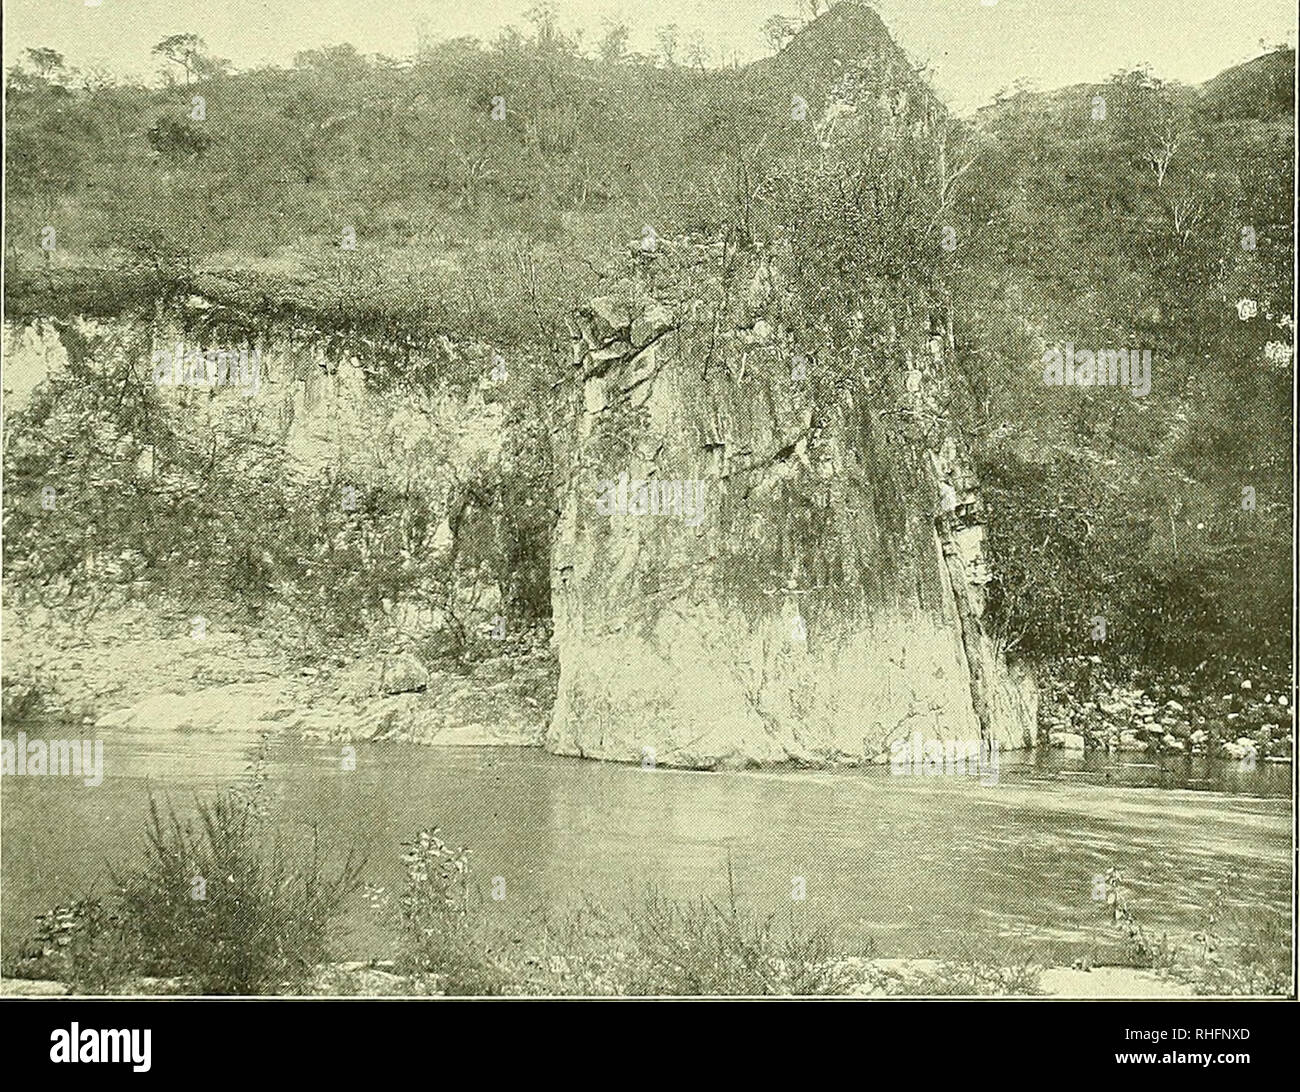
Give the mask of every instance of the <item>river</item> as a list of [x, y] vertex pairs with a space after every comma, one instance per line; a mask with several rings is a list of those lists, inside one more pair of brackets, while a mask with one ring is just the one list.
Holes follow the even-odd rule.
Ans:
[[[423, 827], [440, 826], [447, 841], [472, 847], [475, 878], [485, 891], [502, 876], [506, 898], [483, 906], [511, 926], [540, 906], [574, 905], [585, 896], [614, 906], [650, 886], [682, 898], [725, 895], [728, 861], [746, 904], [785, 916], [802, 877], [801, 915], [833, 921], [845, 952], [871, 940], [882, 955], [956, 955], [1017, 946], [1048, 960], [1064, 960], [1105, 931], [1103, 907], [1093, 899], [1093, 877], [1115, 865], [1133, 892], [1132, 907], [1143, 924], [1179, 937], [1201, 927], [1205, 900], [1234, 874], [1229, 897], [1290, 914], [1291, 766], [1262, 764], [1253, 771], [1201, 760], [1146, 761], [1145, 756], [1003, 756], [996, 785], [972, 778], [893, 776], [888, 769], [706, 773], [585, 762], [523, 749], [359, 745], [354, 769], [347, 769], [339, 747], [275, 742], [267, 750], [267, 781], [276, 815], [293, 829], [318, 825], [326, 844], [340, 851], [352, 842], [367, 855], [366, 879], [394, 891], [401, 883], [400, 843]], [[254, 736], [105, 733], [105, 781], [93, 788], [72, 777], [3, 777], [3, 954], [13, 957], [36, 914], [105, 880], [107, 863], [140, 858], [149, 791], [191, 811], [195, 799], [243, 777], [258, 748]], [[337, 927], [336, 953], [347, 959], [386, 955], [388, 936], [374, 911], [359, 896]]]

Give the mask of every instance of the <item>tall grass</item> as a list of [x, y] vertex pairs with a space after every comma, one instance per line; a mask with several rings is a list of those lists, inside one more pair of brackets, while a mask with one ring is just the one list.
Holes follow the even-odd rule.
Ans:
[[791, 910], [787, 929], [777, 932], [775, 915], [762, 916], [740, 909], [731, 864], [727, 862], [728, 892], [724, 905], [708, 898], [686, 903], [669, 899], [652, 891], [624, 914], [631, 958], [625, 965], [621, 992], [636, 995], [797, 995], [842, 993], [849, 983], [837, 959], [832, 931], [824, 924], [804, 925]]

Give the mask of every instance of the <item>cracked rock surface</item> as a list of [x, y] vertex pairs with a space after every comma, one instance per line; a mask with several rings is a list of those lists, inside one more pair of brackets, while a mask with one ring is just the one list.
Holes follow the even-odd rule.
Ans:
[[[629, 272], [611, 291], [571, 316], [573, 380], [556, 432], [558, 490], [552, 588], [561, 682], [546, 745], [556, 753], [702, 769], [786, 762], [829, 764], [887, 760], [891, 743], [920, 731], [928, 738], [996, 740], [1005, 749], [1032, 743], [1036, 713], [1033, 681], [1010, 673], [981, 624], [986, 566], [979, 490], [952, 419], [948, 347], [937, 337], [899, 333], [828, 399], [815, 399], [782, 316], [779, 255], [752, 268], [723, 242], [681, 238], [632, 255]], [[703, 497], [697, 511], [676, 497]]]

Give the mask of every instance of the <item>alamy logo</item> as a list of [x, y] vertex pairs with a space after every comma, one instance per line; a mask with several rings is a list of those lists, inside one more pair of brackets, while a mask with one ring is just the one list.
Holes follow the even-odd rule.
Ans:
[[997, 785], [999, 768], [998, 745], [995, 740], [971, 739], [948, 740], [923, 738], [919, 731], [911, 737], [894, 740], [890, 748], [890, 765], [892, 774], [918, 776], [978, 776], [983, 785]]
[[151, 1029], [104, 1029], [82, 1028], [74, 1020], [68, 1029], [55, 1029], [50, 1036], [51, 1045], [49, 1055], [52, 1063], [130, 1063], [134, 1072], [148, 1072], [151, 1067]]
[[153, 377], [158, 386], [174, 385], [178, 387], [209, 388], [238, 386], [245, 396], [255, 395], [260, 388], [261, 360], [261, 349], [248, 350], [210, 349], [205, 350], [180, 342], [175, 346], [156, 349], [152, 355]]
[[1072, 342], [1063, 349], [1056, 347], [1049, 348], [1042, 356], [1044, 384], [1051, 386], [1130, 386], [1133, 396], [1144, 396], [1150, 393], [1152, 350], [1099, 349], [1095, 352], [1088, 350], [1076, 350]]
[[0, 773], [9, 776], [80, 776], [87, 787], [96, 787], [103, 782], [103, 740], [61, 740], [29, 739], [24, 731], [18, 731], [16, 740], [4, 739], [0, 744]]
[[703, 522], [707, 482], [702, 480], [633, 480], [624, 471], [617, 481], [607, 480], [600, 483], [601, 493], [595, 502], [600, 515], [632, 515], [677, 516], [688, 526], [697, 527]]

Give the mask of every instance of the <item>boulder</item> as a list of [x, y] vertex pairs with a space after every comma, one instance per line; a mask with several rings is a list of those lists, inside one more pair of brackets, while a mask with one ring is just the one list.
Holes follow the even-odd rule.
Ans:
[[587, 307], [592, 316], [598, 320], [606, 334], [616, 334], [630, 330], [632, 323], [631, 312], [627, 301], [614, 296], [603, 296], [591, 299]]
[[343, 698], [358, 699], [421, 692], [428, 687], [430, 679], [429, 671], [420, 660], [408, 651], [365, 658], [348, 665], [334, 676], [333, 685], [336, 692]]
[[675, 317], [672, 310], [658, 303], [652, 303], [633, 320], [631, 328], [631, 343], [640, 349], [668, 330], [674, 325]]
[[230, 731], [242, 731], [255, 722], [286, 722], [294, 718], [299, 706], [296, 697], [279, 682], [269, 681], [262, 683], [244, 683], [205, 688], [188, 694], [154, 694], [129, 707], [112, 711], [98, 718], [95, 728], [104, 729], [130, 728], [135, 730], [163, 732], [175, 731], [220, 733]]
[[384, 657], [382, 661], [380, 688], [384, 694], [393, 695], [418, 692], [426, 689], [429, 682], [429, 672], [422, 662], [411, 653], [407, 652]]

